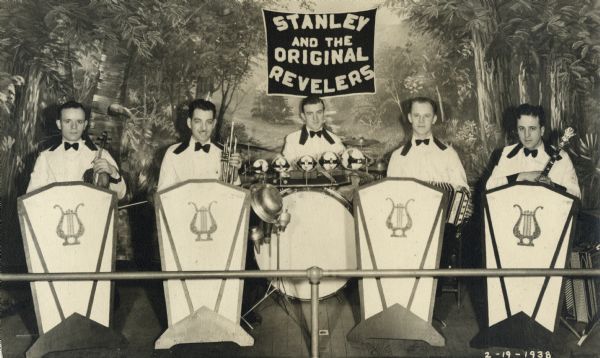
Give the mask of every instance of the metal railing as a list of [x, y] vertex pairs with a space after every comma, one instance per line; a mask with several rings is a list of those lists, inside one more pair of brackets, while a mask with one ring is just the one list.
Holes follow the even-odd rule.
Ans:
[[178, 279], [219, 279], [272, 278], [306, 278], [311, 284], [311, 357], [318, 357], [319, 353], [318, 320], [319, 290], [319, 284], [323, 278], [392, 278], [425, 277], [548, 277], [552, 276], [573, 277], [600, 277], [600, 269], [490, 269], [475, 268], [471, 269], [425, 269], [421, 270], [411, 269], [369, 270], [324, 270], [318, 267], [312, 267], [306, 270], [224, 271], [156, 271], [132, 272], [92, 272], [70, 273], [0, 273], [0, 282], [8, 282], [25, 281], [29, 282], [40, 281], [127, 280], [155, 280]]

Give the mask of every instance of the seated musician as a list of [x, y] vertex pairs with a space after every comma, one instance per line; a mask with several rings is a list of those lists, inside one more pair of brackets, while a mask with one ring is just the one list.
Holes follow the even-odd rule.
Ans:
[[468, 188], [466, 174], [458, 155], [454, 149], [433, 136], [432, 131], [432, 125], [437, 121], [437, 105], [432, 99], [424, 97], [417, 97], [410, 100], [410, 107], [408, 119], [412, 126], [412, 135], [410, 141], [392, 153], [388, 166], [387, 177], [400, 177], [413, 178], [428, 182], [448, 183], [455, 188]]
[[311, 94], [302, 100], [300, 106], [300, 116], [305, 125], [299, 130], [288, 134], [285, 139], [282, 154], [290, 163], [305, 155], [309, 155], [318, 160], [321, 154], [325, 152], [333, 152], [339, 155], [346, 149], [339, 137], [325, 128], [325, 115], [324, 117], [325, 106], [323, 100], [319, 97]]
[[109, 175], [109, 189], [115, 192], [120, 200], [126, 194], [126, 185], [120, 174], [115, 161], [106, 150], [102, 151], [101, 157], [97, 158], [98, 149], [85, 132], [88, 125], [88, 113], [81, 103], [69, 100], [58, 108], [56, 124], [62, 135], [62, 141], [41, 152], [36, 161], [27, 190], [29, 192], [54, 182], [65, 182], [82, 181], [84, 173], [88, 168], [93, 168], [94, 174], [105, 173]]
[[[501, 155], [495, 159], [494, 168], [491, 175], [486, 184], [487, 190], [509, 183], [517, 181], [536, 181], [552, 155], [556, 154], [554, 149], [542, 139], [545, 127], [545, 119], [543, 107], [527, 104], [522, 104], [516, 110], [516, 127], [519, 139], [519, 143], [507, 146], [502, 149]], [[568, 155], [564, 153], [559, 155], [548, 175], [548, 178], [542, 178], [541, 181], [550, 182], [559, 188], [575, 196], [580, 198], [580, 190], [577, 177], [572, 163]]]
[[[212, 102], [201, 99], [196, 99], [189, 104], [187, 126], [190, 130], [190, 138], [169, 147], [162, 161], [158, 185], [158, 190], [164, 189], [181, 182], [191, 179], [220, 179], [222, 167], [222, 149], [212, 140], [216, 125], [216, 107]], [[239, 153], [232, 153], [229, 163], [237, 170], [241, 167], [242, 160]], [[235, 184], [240, 185], [240, 180], [238, 175]]]

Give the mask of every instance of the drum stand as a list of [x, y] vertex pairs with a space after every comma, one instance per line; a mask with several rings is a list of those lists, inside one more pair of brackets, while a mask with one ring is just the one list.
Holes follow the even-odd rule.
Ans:
[[[288, 305], [292, 305], [289, 299], [285, 293], [285, 290], [283, 284], [283, 279], [279, 277], [275, 279], [276, 285], [274, 285], [273, 281], [270, 281], [264, 296], [257, 302], [246, 312], [241, 316], [241, 320], [251, 329], [255, 328], [244, 318], [253, 311], [269, 297], [275, 292], [278, 291], [278, 287], [283, 288], [284, 291], [282, 295], [285, 301], [283, 308], [289, 317], [290, 313], [288, 309]], [[278, 272], [280, 269], [280, 234], [283, 230], [280, 225], [276, 225], [277, 245], [277, 256], [276, 261], [277, 265], [276, 268]]]

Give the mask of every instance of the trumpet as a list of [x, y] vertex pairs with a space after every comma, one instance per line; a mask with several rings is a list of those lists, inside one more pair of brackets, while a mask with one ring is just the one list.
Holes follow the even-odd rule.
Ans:
[[231, 164], [231, 158], [233, 154], [237, 154], [237, 137], [234, 136], [234, 127], [235, 123], [232, 121], [231, 127], [230, 134], [226, 141], [225, 141], [221, 159], [221, 173], [220, 180], [224, 182], [229, 184], [233, 184], [236, 182], [238, 174], [237, 168]]

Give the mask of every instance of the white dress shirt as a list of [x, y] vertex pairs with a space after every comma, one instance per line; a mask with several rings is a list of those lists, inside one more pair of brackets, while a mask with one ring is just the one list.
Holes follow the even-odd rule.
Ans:
[[[549, 153], [555, 150], [548, 145], [541, 143], [537, 148], [537, 154], [535, 158], [533, 155], [526, 156], [522, 144], [518, 143], [503, 148], [502, 153], [489, 178], [486, 184], [486, 188], [490, 189], [515, 181], [518, 174], [523, 172], [542, 171], [545, 167], [550, 158]], [[548, 176], [551, 181], [565, 188], [567, 192], [579, 198], [581, 195], [577, 177], [572, 163], [568, 155], [564, 153], [556, 160]]]
[[428, 182], [437, 182], [450, 183], [454, 188], [461, 187], [468, 188], [467, 180], [465, 171], [458, 155], [454, 149], [431, 136], [427, 139], [429, 140], [428, 144], [420, 143], [418, 146], [414, 137], [406, 144], [393, 152], [387, 170], [387, 177], [393, 177], [413, 178]]
[[[208, 154], [201, 149], [195, 152], [196, 140], [192, 137], [188, 143], [178, 143], [171, 146], [167, 150], [162, 162], [157, 190], [162, 190], [179, 183], [192, 179], [220, 179], [221, 173], [221, 162], [222, 150], [211, 142]], [[240, 185], [240, 179], [238, 175], [235, 184]]]
[[[55, 145], [48, 149], [41, 152], [36, 161], [27, 190], [29, 192], [52, 183], [59, 182], [66, 182], [83, 181], [83, 175], [86, 170], [92, 168], [98, 151], [93, 144], [87, 143], [83, 140], [78, 140], [78, 150], [71, 149], [65, 150], [65, 142]], [[120, 200], [125, 196], [126, 190], [126, 186], [125, 182], [122, 178], [116, 183], [110, 182], [109, 189], [115, 192]], [[101, 157], [105, 159], [112, 165], [118, 168], [116, 163], [107, 150], [103, 150]]]
[[323, 129], [324, 134], [320, 136], [315, 135], [311, 137], [305, 125], [302, 129], [291, 133], [286, 136], [282, 152], [283, 156], [289, 161], [292, 162], [305, 155], [309, 155], [318, 160], [324, 152], [333, 152], [339, 155], [346, 149], [339, 137], [326, 129]]

